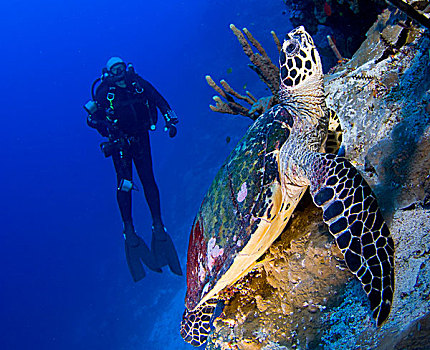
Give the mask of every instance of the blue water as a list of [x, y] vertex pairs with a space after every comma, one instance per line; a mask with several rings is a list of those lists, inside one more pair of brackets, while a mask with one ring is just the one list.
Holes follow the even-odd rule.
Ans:
[[[233, 22], [239, 28], [246, 26], [263, 44], [273, 59], [277, 59], [270, 32], [273, 28], [280, 37], [291, 28], [281, 0], [202, 1], [198, 0], [134, 1], [46, 1], [13, 0], [3, 4], [0, 12], [1, 124], [0, 150], [2, 161], [0, 179], [2, 185], [0, 247], [0, 349], [191, 349], [178, 334], [185, 292], [185, 277], [178, 277], [166, 269], [161, 275], [149, 272], [144, 280], [135, 284], [130, 277], [125, 260], [121, 221], [115, 198], [115, 176], [111, 160], [104, 158], [99, 149], [102, 138], [86, 125], [86, 115], [82, 106], [90, 97], [90, 86], [110, 56], [117, 55], [134, 64], [136, 71], [158, 88], [180, 118], [179, 131], [176, 139], [171, 139], [162, 131], [162, 122], [151, 136], [155, 174], [160, 191], [164, 221], [176, 245], [184, 271], [190, 227], [203, 196], [218, 168], [250, 124], [245, 117], [216, 114], [210, 111], [208, 106], [214, 93], [206, 84], [204, 76], [209, 73], [216, 79], [226, 78], [238, 91], [244, 84], [257, 96], [269, 95], [265, 87], [247, 66], [248, 62], [228, 25]], [[150, 216], [142, 191], [134, 193], [133, 210], [136, 229], [146, 242], [150, 242]]]

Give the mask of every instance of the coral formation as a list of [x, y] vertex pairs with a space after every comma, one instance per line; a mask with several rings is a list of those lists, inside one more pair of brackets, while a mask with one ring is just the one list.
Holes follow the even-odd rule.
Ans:
[[391, 315], [387, 323], [378, 330], [372, 319], [367, 300], [359, 284], [345, 268], [341, 255], [322, 220], [320, 210], [312, 205], [310, 197], [306, 197], [279, 239], [262, 258], [254, 271], [222, 294], [226, 304], [223, 312], [214, 322], [214, 329], [207, 349], [343, 349], [350, 348], [377, 349], [400, 348], [410, 340], [407, 335], [412, 333], [424, 336], [420, 330], [413, 332], [420, 319], [429, 315], [430, 303], [430, 210], [428, 206], [430, 195], [430, 166], [428, 149], [430, 145], [430, 116], [426, 109], [430, 101], [430, 39], [411, 23], [408, 28], [398, 25], [399, 15], [386, 10], [367, 33], [367, 39], [349, 62], [338, 67], [325, 77], [328, 107], [335, 110], [341, 121], [346, 155], [361, 171], [377, 194], [396, 244], [396, 291]]
[[[234, 114], [238, 114], [249, 117], [254, 120], [270, 108], [278, 103], [279, 77], [279, 69], [271, 60], [264, 49], [261, 45], [245, 27], [243, 33], [231, 23], [230, 28], [237, 38], [242, 47], [245, 54], [247, 55], [251, 62], [250, 68], [257, 73], [260, 78], [268, 87], [273, 95], [269, 97], [264, 97], [258, 100], [248, 91], [246, 91], [246, 96], [240, 94], [230, 87], [230, 85], [224, 80], [220, 80], [221, 87], [216, 84], [210, 75], [206, 75], [206, 82], [221, 96], [213, 96], [216, 106], [210, 105], [210, 109], [216, 112]], [[271, 33], [279, 52], [281, 43], [280, 42], [273, 30]], [[252, 107], [249, 108], [244, 106], [237, 102], [234, 98], [244, 101]], [[257, 53], [253, 51], [250, 42], [258, 51]], [[224, 102], [221, 97], [225, 99]]]
[[[250, 60], [253, 65], [250, 66], [259, 76], [263, 82], [265, 82], [271, 91], [273, 95], [277, 95], [279, 88], [279, 71], [278, 66], [272, 63], [266, 52], [261, 45], [246, 28], [243, 29], [243, 33], [232, 24], [230, 27], [233, 32], [242, 46], [243, 50]], [[272, 35], [274, 36], [274, 40], [277, 45], [278, 49], [280, 44], [279, 40], [274, 32], [272, 30]], [[253, 51], [247, 40], [248, 39], [253, 46], [258, 50], [259, 54], [253, 52]], [[243, 34], [244, 32], [246, 36], [246, 39]]]

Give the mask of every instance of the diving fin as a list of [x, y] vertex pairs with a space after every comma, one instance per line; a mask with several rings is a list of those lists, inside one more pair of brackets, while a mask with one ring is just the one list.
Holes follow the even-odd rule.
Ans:
[[146, 274], [142, 264], [144, 264], [153, 271], [162, 273], [162, 269], [158, 267], [155, 259], [152, 253], [142, 238], [136, 235], [137, 236], [133, 237], [137, 239], [133, 242], [138, 244], [129, 244], [126, 239], [125, 246], [125, 251], [127, 263], [134, 282], [137, 282], [144, 278]]
[[157, 264], [160, 268], [164, 266], [168, 265], [170, 269], [173, 273], [177, 275], [182, 276], [182, 271], [176, 250], [171, 238], [164, 227], [162, 226], [156, 229], [153, 225], [152, 234], [151, 250]]

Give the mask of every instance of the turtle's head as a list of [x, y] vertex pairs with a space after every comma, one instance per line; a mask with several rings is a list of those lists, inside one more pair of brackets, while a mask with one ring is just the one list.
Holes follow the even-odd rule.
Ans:
[[279, 62], [280, 68], [280, 86], [281, 98], [286, 94], [293, 94], [298, 89], [305, 87], [309, 84], [313, 85], [321, 80], [323, 76], [321, 61], [318, 52], [310, 35], [305, 30], [302, 25], [287, 34], [280, 52]]

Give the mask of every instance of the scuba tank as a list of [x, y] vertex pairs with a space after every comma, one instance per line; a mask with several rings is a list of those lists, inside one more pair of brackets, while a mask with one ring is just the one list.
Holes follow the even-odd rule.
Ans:
[[93, 114], [97, 111], [99, 107], [96, 101], [95, 100], [95, 88], [97, 84], [101, 82], [109, 76], [109, 74], [106, 68], [103, 68], [102, 72], [102, 76], [98, 78], [92, 83], [91, 88], [91, 100], [88, 101], [83, 107], [89, 115]]

